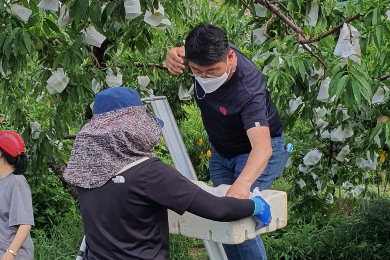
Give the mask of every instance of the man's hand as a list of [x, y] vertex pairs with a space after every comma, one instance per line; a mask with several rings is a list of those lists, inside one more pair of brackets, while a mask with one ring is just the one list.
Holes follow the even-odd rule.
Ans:
[[229, 189], [227, 192], [226, 196], [228, 197], [232, 197], [240, 199], [248, 199], [250, 194], [251, 183], [243, 181], [238, 178]]
[[184, 46], [180, 47], [176, 47], [169, 50], [166, 55], [166, 68], [167, 66], [169, 72], [174, 75], [179, 75], [183, 73], [183, 69], [185, 69], [186, 68], [184, 58], [185, 54], [185, 50]]
[[1, 260], [14, 260], [15, 257], [11, 254], [11, 253], [7, 252], [2, 256]]

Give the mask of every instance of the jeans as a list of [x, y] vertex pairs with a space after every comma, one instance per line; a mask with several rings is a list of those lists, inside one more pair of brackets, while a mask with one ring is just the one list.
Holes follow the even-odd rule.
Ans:
[[[216, 187], [222, 184], [232, 185], [245, 167], [249, 154], [242, 154], [232, 158], [226, 158], [222, 156], [212, 147], [211, 151], [210, 166], [210, 178], [213, 182], [213, 186]], [[284, 134], [281, 135], [283, 136], [272, 138], [271, 141], [273, 152], [263, 172], [251, 187], [251, 192], [255, 187], [259, 187], [260, 190], [270, 189], [274, 180], [280, 177], [289, 157], [290, 153], [285, 150], [284, 143]], [[229, 260], [265, 260], [267, 259], [264, 245], [259, 235], [255, 238], [244, 242], [240, 244], [234, 245], [223, 244], [226, 254]]]

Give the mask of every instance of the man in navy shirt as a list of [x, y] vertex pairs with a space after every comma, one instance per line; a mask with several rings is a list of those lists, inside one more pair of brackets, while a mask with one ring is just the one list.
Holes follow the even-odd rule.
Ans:
[[[264, 77], [254, 63], [229, 42], [226, 33], [218, 27], [206, 24], [199, 24], [189, 32], [185, 42], [185, 46], [170, 49], [166, 56], [166, 65], [170, 73], [176, 75], [183, 73], [183, 69], [187, 67], [191, 68], [194, 78], [194, 93], [195, 99], [201, 111], [202, 120], [212, 145], [210, 163], [210, 177], [215, 187], [224, 184], [232, 185], [226, 196], [244, 199], [248, 198], [250, 193], [256, 186], [261, 190], [270, 189], [273, 181], [281, 175], [289, 155], [284, 148], [283, 122], [279, 117], [275, 104], [271, 101]], [[260, 237], [237, 245], [223, 245], [229, 260], [243, 260], [266, 259], [265, 249]]]

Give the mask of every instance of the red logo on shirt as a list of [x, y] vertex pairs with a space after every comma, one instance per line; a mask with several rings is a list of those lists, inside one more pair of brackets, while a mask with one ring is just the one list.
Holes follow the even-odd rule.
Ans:
[[220, 107], [220, 112], [225, 115], [226, 115], [227, 111], [226, 108], [222, 107]]

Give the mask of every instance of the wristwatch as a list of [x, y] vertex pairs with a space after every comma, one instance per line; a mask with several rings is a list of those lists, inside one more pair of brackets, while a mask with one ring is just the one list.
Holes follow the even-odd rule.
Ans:
[[7, 251], [7, 252], [11, 253], [14, 257], [17, 255], [17, 254], [18, 253], [13, 250], [8, 248]]

